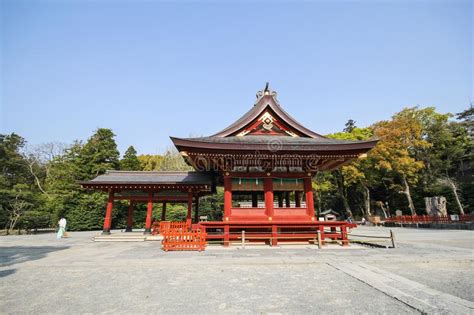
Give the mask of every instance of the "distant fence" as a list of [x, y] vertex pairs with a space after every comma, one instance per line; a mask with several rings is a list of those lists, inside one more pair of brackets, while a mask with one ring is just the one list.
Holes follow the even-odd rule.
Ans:
[[474, 215], [471, 214], [467, 215], [463, 215], [451, 216], [438, 216], [422, 215], [418, 215], [410, 216], [412, 215], [395, 216], [384, 219], [386, 223], [412, 224], [439, 223], [445, 224], [448, 223], [459, 223], [470, 222], [474, 221]]

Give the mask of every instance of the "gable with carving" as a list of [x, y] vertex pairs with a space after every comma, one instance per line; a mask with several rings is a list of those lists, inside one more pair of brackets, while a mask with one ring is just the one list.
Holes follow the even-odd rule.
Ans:
[[280, 120], [277, 115], [267, 108], [262, 113], [258, 118], [245, 127], [242, 130], [235, 134], [237, 136], [258, 135], [281, 136], [299, 137], [300, 136], [299, 132], [290, 127]]

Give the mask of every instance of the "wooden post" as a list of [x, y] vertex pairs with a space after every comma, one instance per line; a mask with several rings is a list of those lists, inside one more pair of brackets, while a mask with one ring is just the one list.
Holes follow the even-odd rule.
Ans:
[[274, 203], [273, 186], [273, 182], [272, 178], [264, 178], [264, 187], [265, 201], [266, 213], [270, 222], [273, 218], [274, 210]]
[[278, 230], [276, 225], [272, 225], [272, 233], [271, 246], [277, 246], [278, 244]]
[[300, 206], [301, 208], [301, 192], [299, 191], [295, 191], [295, 207], [299, 208]]
[[230, 217], [231, 213], [232, 203], [232, 182], [231, 177], [225, 175], [224, 180], [224, 214], [223, 219], [224, 221], [228, 221]]
[[286, 192], [285, 193], [285, 198], [286, 206], [287, 208], [291, 207], [290, 192], [288, 191]]
[[318, 230], [321, 240], [321, 245], [325, 245], [325, 238], [324, 225], [320, 225]]
[[127, 222], [127, 226], [125, 232], [132, 232], [133, 226], [133, 222], [134, 204], [135, 202], [132, 200], [129, 201], [128, 213]]
[[245, 249], [245, 230], [242, 230], [242, 234], [241, 239], [242, 249]]
[[151, 234], [152, 215], [153, 207], [153, 192], [149, 192], [148, 194], [147, 209], [146, 221], [145, 230], [144, 234]]
[[392, 248], [396, 248], [396, 245], [395, 236], [394, 232], [390, 229], [390, 235], [392, 244]]
[[343, 246], [348, 246], [349, 244], [347, 231], [347, 227], [345, 226], [341, 226], [342, 245]]
[[167, 203], [165, 202], [162, 203], [162, 208], [161, 221], [166, 221], [166, 211]]
[[112, 219], [113, 201], [114, 194], [113, 190], [109, 190], [109, 195], [107, 203], [105, 216], [104, 221], [103, 230], [102, 234], [105, 235], [109, 235], [110, 233]]
[[253, 208], [257, 208], [258, 206], [258, 195], [255, 191], [253, 194], [252, 192], [252, 206]]
[[186, 222], [189, 229], [191, 227], [192, 219], [192, 209], [193, 199], [193, 195], [190, 191], [188, 194], [188, 201], [187, 206], [188, 204], [187, 215]]
[[197, 223], [199, 222], [199, 196], [196, 196], [195, 199], [194, 216], [194, 222]]
[[227, 225], [224, 225], [224, 247], [228, 247], [229, 245], [230, 234], [229, 236], [230, 230], [229, 225], [225, 224]]
[[304, 183], [306, 198], [307, 215], [311, 217], [315, 217], [314, 206], [313, 193], [312, 188], [312, 184], [311, 177], [307, 177], [305, 178], [304, 179]]
[[321, 232], [318, 228], [317, 234], [318, 248], [320, 249], [322, 248], [321, 233]]

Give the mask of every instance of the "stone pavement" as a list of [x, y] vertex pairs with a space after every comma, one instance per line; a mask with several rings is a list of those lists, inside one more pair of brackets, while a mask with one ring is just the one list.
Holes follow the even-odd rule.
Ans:
[[[324, 313], [350, 314], [357, 313], [396, 314], [404, 313], [415, 314], [420, 313], [465, 314], [474, 313], [474, 280], [473, 273], [474, 231], [394, 228], [398, 249], [374, 248], [356, 245], [345, 248], [334, 245], [319, 250], [313, 245], [284, 245], [277, 248], [262, 246], [230, 247], [211, 246], [204, 252], [162, 252], [158, 242], [122, 243], [93, 243], [90, 238], [98, 232], [76, 232], [68, 239], [56, 240], [54, 234], [0, 237], [0, 313], [169, 313], [194, 314], [237, 313], [289, 313], [293, 314]], [[380, 227], [358, 227], [352, 234], [388, 236], [390, 230]]]

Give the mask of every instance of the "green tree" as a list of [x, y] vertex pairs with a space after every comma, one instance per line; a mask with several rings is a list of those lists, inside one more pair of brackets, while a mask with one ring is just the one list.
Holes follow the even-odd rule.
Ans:
[[[113, 138], [115, 134], [109, 129], [98, 129], [89, 139], [85, 145], [77, 141], [60, 156], [56, 157], [52, 162], [48, 177], [46, 181], [48, 192], [51, 196], [49, 206], [52, 210], [54, 214], [53, 224], [63, 215], [69, 221], [68, 225], [71, 230], [87, 230], [100, 228], [104, 217], [106, 198], [105, 194], [98, 192], [93, 192], [82, 189], [77, 181], [85, 180], [89, 180], [110, 169], [118, 169], [119, 163], [119, 155], [116, 144]], [[114, 216], [120, 215], [124, 211], [119, 204], [114, 210]]]
[[356, 121], [355, 121], [351, 119], [350, 119], [346, 122], [345, 127], [343, 130], [343, 132], [350, 133], [356, 128], [357, 128], [356, 125]]
[[120, 162], [120, 166], [121, 170], [125, 170], [136, 171], [140, 170], [141, 168], [140, 162], [137, 156], [137, 152], [133, 146], [129, 146], [124, 155], [122, 160]]
[[460, 213], [464, 215], [464, 211], [458, 191], [460, 190], [457, 180], [457, 175], [459, 174], [463, 160], [468, 150], [468, 136], [467, 131], [461, 124], [454, 122], [450, 122], [449, 118], [453, 116], [449, 114], [438, 114], [433, 107], [418, 110], [417, 115], [422, 125], [422, 137], [431, 144], [430, 146], [420, 149], [417, 154], [419, 159], [425, 162], [425, 166], [423, 172], [425, 186], [429, 187], [439, 183], [450, 188], [457, 206]]
[[[334, 171], [335, 176], [339, 193], [341, 196], [346, 213], [352, 216], [352, 211], [348, 200], [347, 191], [347, 187], [360, 187], [364, 196], [364, 208], [367, 215], [371, 216], [370, 197], [370, 187], [375, 178], [373, 168], [373, 160], [368, 158], [367, 158], [353, 160], [349, 165], [343, 166], [339, 169]], [[369, 128], [356, 128], [353, 123], [350, 129], [348, 126], [349, 122], [346, 125], [345, 131], [329, 135], [332, 138], [344, 140], [367, 140], [373, 137], [373, 131]]]
[[84, 174], [85, 179], [91, 179], [99, 175], [104, 173], [108, 170], [115, 170], [119, 168], [119, 157], [120, 155], [116, 143], [114, 139], [115, 135], [111, 129], [99, 128], [88, 140], [84, 146], [81, 155], [82, 162], [85, 166], [83, 176]]
[[9, 233], [18, 226], [22, 228], [24, 221], [25, 214], [31, 214], [34, 210], [36, 214], [40, 212], [43, 214], [44, 210], [43, 206], [44, 200], [40, 197], [40, 193], [37, 189], [34, 178], [29, 171], [28, 163], [23, 152], [26, 142], [24, 138], [14, 133], [7, 135], [0, 135], [0, 224], [7, 227]]
[[144, 171], [156, 171], [161, 170], [161, 166], [163, 162], [163, 158], [164, 159], [162, 155], [140, 155], [139, 154], [138, 159], [140, 163], [140, 169]]

